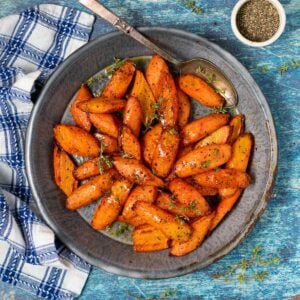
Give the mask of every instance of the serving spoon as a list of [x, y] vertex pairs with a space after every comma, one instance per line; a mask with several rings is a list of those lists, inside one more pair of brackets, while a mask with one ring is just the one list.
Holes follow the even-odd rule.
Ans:
[[231, 108], [236, 107], [238, 100], [236, 89], [231, 82], [219, 68], [211, 62], [203, 58], [196, 58], [186, 61], [181, 61], [174, 57], [169, 53], [159, 47], [123, 20], [117, 16], [101, 4], [95, 0], [79, 0], [80, 3], [93, 12], [111, 24], [116, 28], [137, 41], [152, 51], [158, 54], [166, 60], [174, 65], [175, 69], [181, 74], [194, 74], [206, 80], [223, 96], [226, 101], [225, 107]]

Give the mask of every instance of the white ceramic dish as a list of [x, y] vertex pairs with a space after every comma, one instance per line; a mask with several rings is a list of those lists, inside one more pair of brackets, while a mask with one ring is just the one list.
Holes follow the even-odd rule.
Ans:
[[237, 38], [243, 43], [250, 46], [257, 47], [264, 47], [269, 45], [275, 42], [281, 35], [284, 31], [286, 23], [286, 16], [284, 8], [278, 0], [267, 0], [277, 9], [279, 16], [279, 26], [277, 32], [269, 39], [265, 41], [261, 42], [257, 42], [249, 40], [241, 34], [237, 26], [237, 15], [240, 9], [246, 2], [250, 1], [252, 0], [239, 0], [234, 7], [231, 16], [231, 26], [234, 33]]

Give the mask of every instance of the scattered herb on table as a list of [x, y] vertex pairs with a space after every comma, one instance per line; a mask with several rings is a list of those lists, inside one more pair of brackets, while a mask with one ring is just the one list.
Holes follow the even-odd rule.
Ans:
[[262, 42], [270, 39], [278, 31], [280, 21], [278, 12], [273, 4], [266, 0], [252, 0], [245, 3], [240, 9], [237, 15], [237, 26], [241, 34], [246, 38], [251, 41]]
[[197, 14], [202, 14], [204, 10], [203, 9], [200, 5], [197, 5], [195, 0], [177, 0], [177, 2], [181, 3], [183, 5], [188, 9], [189, 9], [193, 12]]
[[253, 248], [251, 254], [251, 258], [247, 259], [243, 259], [236, 263], [226, 268], [221, 272], [217, 272], [213, 274], [213, 278], [226, 281], [235, 280], [239, 281], [241, 283], [252, 280], [260, 282], [265, 281], [268, 277], [268, 271], [260, 269], [268, 266], [272, 266], [280, 263], [280, 258], [276, 255], [271, 255], [269, 254], [264, 257], [262, 255], [262, 250], [260, 245], [258, 245]]
[[300, 67], [300, 60], [297, 60], [293, 59], [292, 61], [286, 62], [282, 64], [278, 67], [272, 67], [268, 65], [260, 65], [256, 67], [256, 69], [264, 73], [266, 73], [273, 70], [277, 71], [280, 75], [282, 75], [287, 72], [293, 69], [296, 69]]

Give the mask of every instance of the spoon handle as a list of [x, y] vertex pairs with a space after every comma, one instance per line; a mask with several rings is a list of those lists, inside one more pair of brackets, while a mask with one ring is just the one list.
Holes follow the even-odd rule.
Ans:
[[79, 0], [80, 3], [105, 20], [111, 24], [116, 28], [137, 41], [152, 51], [158, 54], [168, 61], [176, 65], [180, 64], [180, 61], [179, 61], [167, 52], [159, 47], [123, 20], [106, 8], [101, 4], [95, 0]]

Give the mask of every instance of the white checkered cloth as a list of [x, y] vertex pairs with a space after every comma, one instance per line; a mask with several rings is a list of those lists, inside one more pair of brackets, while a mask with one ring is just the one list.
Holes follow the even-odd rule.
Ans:
[[56, 67], [69, 55], [75, 50], [85, 44], [89, 39], [94, 20], [92, 15], [70, 8], [54, 5], [40, 5], [26, 10], [19, 15], [8, 16], [0, 20], [0, 280], [24, 289], [40, 297], [48, 299], [70, 299], [80, 294], [89, 274], [90, 266], [68, 250], [57, 240], [52, 231], [43, 221], [36, 212], [34, 203], [25, 173], [24, 154], [24, 141], [26, 128], [33, 105], [31, 98], [35, 82], [43, 83]]

